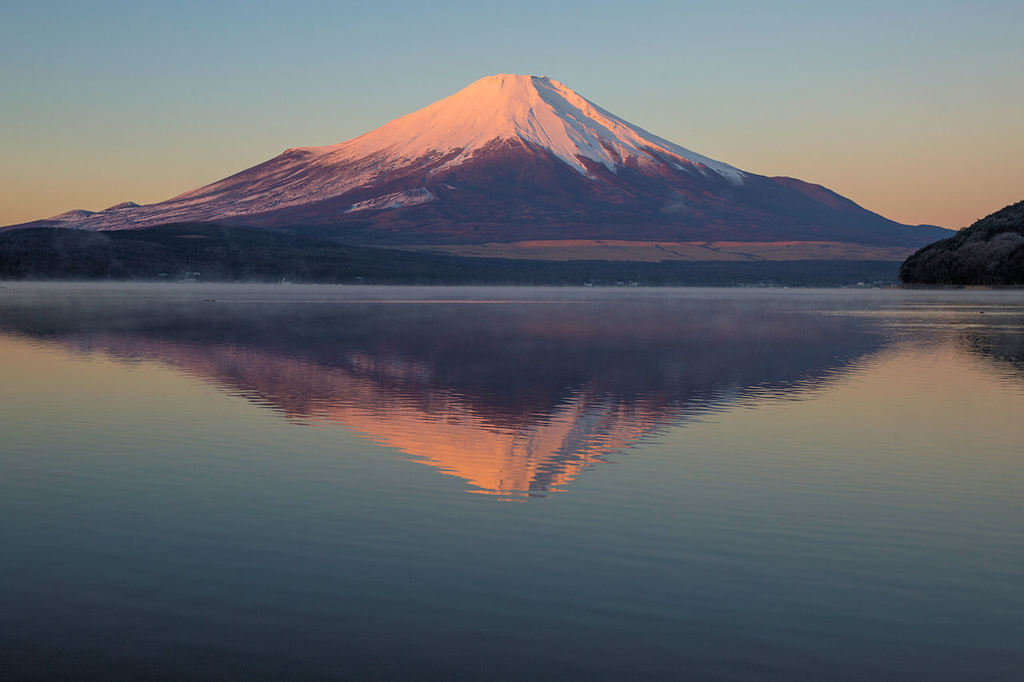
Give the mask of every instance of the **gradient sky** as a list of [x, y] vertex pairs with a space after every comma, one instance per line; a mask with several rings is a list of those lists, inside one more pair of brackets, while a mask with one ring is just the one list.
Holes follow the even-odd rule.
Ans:
[[122, 201], [156, 202], [254, 165], [290, 147], [329, 144], [346, 140], [446, 96], [483, 76], [503, 72], [549, 75], [621, 117], [688, 148], [755, 173], [793, 176], [825, 185], [873, 210], [900, 221], [959, 227], [1024, 197], [1024, 2], [913, 0], [902, 2], [536, 2], [263, 2], [29, 2], [5, 0], [0, 9], [0, 225], [36, 219], [76, 208], [97, 210]]

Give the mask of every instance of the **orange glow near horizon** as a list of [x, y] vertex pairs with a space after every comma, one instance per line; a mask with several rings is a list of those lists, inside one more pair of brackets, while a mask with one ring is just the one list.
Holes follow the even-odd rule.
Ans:
[[[975, 137], [951, 139], [944, 149], [936, 149], [910, 131], [896, 129], [904, 134], [885, 151], [880, 145], [847, 147], [843, 141], [830, 142], [819, 135], [812, 145], [795, 130], [775, 130], [771, 141], [751, 141], [749, 131], [712, 131], [703, 145], [693, 147], [752, 173], [789, 176], [825, 186], [883, 216], [907, 224], [933, 224], [957, 230], [1024, 197], [1023, 141], [996, 138], [980, 149], [967, 143]], [[0, 181], [8, 190], [0, 194], [0, 225], [16, 224], [49, 217], [74, 209], [98, 211], [122, 202], [157, 203], [235, 173], [281, 153], [280, 143], [243, 138], [202, 143], [156, 141], [149, 150], [142, 144], [93, 151], [89, 142], [39, 159], [15, 141], [0, 162]], [[688, 144], [685, 138], [667, 131], [658, 131], [673, 141]], [[746, 148], [732, 148], [738, 139], [748, 141]], [[791, 147], [783, 151], [777, 148], [786, 137]], [[879, 162], [879, 153], [887, 154], [883, 164]], [[150, 160], [140, 166], [140, 155]]]
[[1024, 3], [991, 2], [809, 3], [784, 0], [774, 3], [513, 3], [480, 12], [468, 3], [400, 3], [389, 10], [372, 3], [317, 3], [297, 12], [285, 4], [256, 1], [241, 13], [231, 5], [118, 4], [104, 1], [55, 13], [46, 3], [16, 3], [3, 13], [0, 33], [5, 69], [0, 70], [0, 226], [35, 220], [77, 209], [97, 211], [126, 201], [153, 204], [237, 173], [292, 148], [343, 143], [444, 97], [487, 75], [506, 73], [545, 75], [562, 82], [602, 108], [672, 143], [754, 174], [788, 176], [823, 185], [869, 209], [898, 222], [959, 228], [1024, 198], [1024, 89], [1017, 87], [1024, 51], [1018, 28], [1024, 23]]

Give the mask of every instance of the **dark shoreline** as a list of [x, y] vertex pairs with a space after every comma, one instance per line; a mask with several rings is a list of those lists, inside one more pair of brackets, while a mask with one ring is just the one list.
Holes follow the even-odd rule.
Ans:
[[884, 286], [898, 283], [899, 261], [673, 261], [651, 262], [611, 261], [553, 261], [475, 258], [347, 245], [257, 229], [203, 224], [181, 224], [129, 231], [91, 232], [58, 228], [30, 228], [0, 233], [0, 280], [276, 282], [339, 284], [410, 284], [636, 286]]

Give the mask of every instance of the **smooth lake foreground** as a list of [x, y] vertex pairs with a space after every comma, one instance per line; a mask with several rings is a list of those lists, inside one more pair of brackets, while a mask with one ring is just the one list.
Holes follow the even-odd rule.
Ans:
[[0, 294], [0, 679], [791, 680], [1022, 680], [1024, 671], [1024, 291], [438, 288], [6, 283]]

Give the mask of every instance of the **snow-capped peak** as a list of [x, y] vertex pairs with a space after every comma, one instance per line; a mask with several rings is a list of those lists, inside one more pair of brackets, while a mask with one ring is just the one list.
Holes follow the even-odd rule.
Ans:
[[418, 166], [433, 174], [461, 164], [496, 143], [512, 142], [547, 152], [588, 178], [597, 163], [615, 173], [621, 166], [649, 167], [660, 173], [668, 166], [675, 172], [718, 178], [737, 185], [744, 184], [744, 172], [666, 141], [602, 109], [558, 81], [542, 76], [500, 74], [480, 79], [452, 95], [354, 139], [334, 145], [290, 149], [272, 159], [224, 179], [155, 204], [139, 206], [126, 202], [97, 213], [73, 212], [49, 219], [50, 223], [93, 229], [118, 229], [184, 221], [235, 220], [336, 198], [357, 190], [360, 194], [350, 205], [324, 209], [341, 215], [362, 211], [402, 208], [439, 200], [421, 184], [401, 189], [390, 187], [373, 196], [372, 189]]
[[631, 124], [599, 107], [558, 81], [542, 76], [499, 74], [481, 79], [452, 95], [357, 138], [340, 144], [301, 149], [312, 154], [351, 159], [382, 152], [392, 159], [412, 160], [436, 153], [444, 154], [458, 149], [460, 153], [444, 165], [456, 165], [495, 140], [520, 140], [547, 150], [582, 173], [588, 172], [580, 157], [592, 160], [613, 170], [627, 158], [653, 159], [652, 151], [683, 162], [685, 167], [695, 164], [711, 170], [736, 183], [742, 182], [743, 173], [730, 165], [708, 158], [667, 141]]

